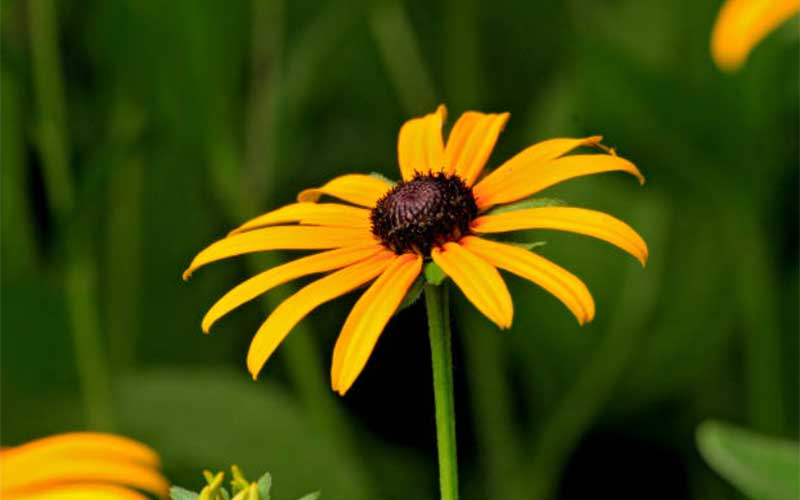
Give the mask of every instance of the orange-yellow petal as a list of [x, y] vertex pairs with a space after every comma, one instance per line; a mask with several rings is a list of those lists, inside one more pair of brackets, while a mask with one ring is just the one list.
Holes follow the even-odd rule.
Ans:
[[578, 278], [568, 271], [540, 256], [523, 248], [471, 236], [463, 238], [460, 242], [464, 247], [493, 265], [531, 281], [540, 286], [557, 298], [569, 309], [581, 325], [592, 320], [595, 313], [595, 307], [593, 299], [585, 284]]
[[398, 160], [403, 180], [407, 181], [413, 178], [416, 172], [424, 173], [441, 171], [444, 165], [444, 147], [441, 130], [444, 121], [446, 117], [446, 109], [445, 105], [440, 105], [435, 112], [409, 120], [401, 127], [398, 139]]
[[495, 233], [529, 229], [552, 229], [577, 233], [598, 238], [614, 245], [629, 253], [640, 261], [644, 267], [648, 256], [648, 249], [646, 243], [638, 233], [627, 224], [603, 212], [573, 207], [543, 207], [524, 209], [492, 215], [487, 215], [479, 217], [473, 221], [473, 230], [478, 233]]
[[415, 254], [404, 254], [394, 258], [392, 262], [375, 282], [361, 296], [351, 311], [337, 340], [333, 355], [331, 374], [332, 388], [342, 396], [347, 392], [363, 369], [381, 333], [421, 271], [423, 257]]
[[363, 261], [330, 274], [306, 286], [284, 301], [275, 309], [261, 326], [252, 341], [247, 356], [247, 367], [255, 380], [264, 364], [279, 345], [297, 323], [319, 305], [349, 292], [376, 277], [389, 265], [394, 254], [388, 251], [384, 251]]
[[52, 457], [48, 460], [25, 464], [17, 463], [13, 461], [2, 461], [2, 492], [21, 492], [29, 490], [42, 490], [47, 487], [78, 482], [112, 483], [130, 486], [162, 496], [166, 496], [170, 485], [157, 470], [141, 463], [98, 456], [67, 456], [63, 457]]
[[148, 500], [148, 497], [134, 490], [118, 486], [103, 484], [84, 484], [78, 484], [49, 487], [43, 489], [29, 490], [22, 492], [4, 494], [2, 498], [5, 500]]
[[[539, 142], [525, 149], [507, 161], [483, 178], [475, 187], [477, 192], [491, 193], [506, 185], [515, 183], [523, 170], [530, 169], [556, 159], [581, 146], [602, 147], [600, 143], [602, 136], [592, 136], [583, 138], [555, 138]], [[480, 204], [478, 208], [483, 208]]]
[[500, 133], [503, 129], [510, 115], [509, 113], [491, 114], [469, 111], [461, 115], [450, 133], [445, 150], [445, 173], [458, 175], [470, 187], [478, 177], [492, 152]]
[[479, 208], [484, 209], [493, 205], [512, 202], [527, 197], [555, 184], [577, 177], [593, 174], [614, 171], [624, 171], [636, 176], [643, 185], [645, 179], [633, 163], [614, 154], [596, 154], [594, 155], [577, 155], [565, 156], [548, 162], [535, 164], [516, 169], [509, 175], [505, 176], [502, 183], [485, 185], [481, 182], [472, 190]]
[[69, 457], [92, 456], [105, 457], [109, 459], [134, 461], [156, 467], [160, 465], [160, 460], [156, 452], [148, 446], [131, 439], [116, 435], [91, 432], [75, 432], [55, 435], [34, 440], [15, 447], [1, 449], [0, 454], [3, 463], [9, 463], [19, 466], [49, 461], [54, 457]]
[[503, 329], [510, 328], [513, 317], [513, 306], [510, 294], [505, 283], [496, 268], [483, 259], [454, 242], [448, 242], [440, 249], [435, 247], [431, 253], [431, 257], [461, 290], [470, 302], [489, 319]]
[[723, 70], [732, 71], [741, 67], [754, 47], [774, 30], [794, 15], [800, 10], [800, 0], [728, 0], [721, 8], [714, 26], [711, 39], [711, 51], [715, 62]]
[[302, 202], [288, 205], [261, 215], [246, 222], [228, 234], [232, 235], [272, 225], [296, 222], [302, 224], [335, 227], [370, 227], [370, 214], [369, 210], [348, 205], [333, 203], [320, 203]]
[[202, 330], [207, 333], [217, 320], [234, 309], [279, 285], [300, 277], [341, 268], [365, 259], [382, 251], [383, 247], [377, 243], [365, 246], [345, 247], [311, 255], [293, 261], [267, 270], [243, 282], [228, 292], [212, 306], [202, 320]]
[[304, 190], [297, 197], [298, 202], [317, 202], [322, 195], [332, 196], [355, 204], [367, 207], [373, 207], [377, 201], [381, 197], [392, 187], [389, 183], [374, 176], [358, 174], [349, 174], [334, 178], [323, 186]]
[[212, 244], [197, 254], [183, 274], [183, 280], [188, 279], [195, 270], [209, 263], [229, 257], [250, 253], [272, 250], [310, 250], [334, 248], [373, 243], [374, 239], [370, 231], [365, 228], [338, 228], [311, 226], [277, 226], [258, 229], [226, 237]]

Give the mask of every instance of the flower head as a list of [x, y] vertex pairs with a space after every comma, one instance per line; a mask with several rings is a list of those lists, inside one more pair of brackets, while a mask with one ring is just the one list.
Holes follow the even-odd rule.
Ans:
[[115, 435], [92, 433], [67, 433], [40, 439], [0, 451], [0, 497], [10, 500], [68, 500], [89, 498], [97, 500], [148, 500], [139, 490], [166, 497], [169, 485], [158, 469], [160, 461], [156, 453], [146, 446], [135, 441]]
[[[573, 207], [544, 207], [518, 202], [548, 187], [574, 177], [610, 171], [625, 171], [644, 181], [636, 166], [602, 145], [598, 136], [574, 139], [550, 139], [527, 148], [481, 179], [482, 171], [510, 114], [464, 113], [455, 124], [445, 145], [441, 131], [447, 110], [442, 105], [433, 113], [407, 121], [399, 131], [398, 152], [402, 181], [396, 184], [372, 175], [349, 174], [337, 177], [320, 187], [301, 191], [297, 202], [252, 219], [199, 253], [184, 274], [184, 279], [204, 264], [236, 255], [267, 250], [326, 250], [262, 272], [232, 289], [211, 307], [201, 323], [204, 331], [225, 314], [274, 287], [301, 276], [330, 272], [285, 300], [267, 318], [254, 337], [246, 361], [253, 378], [293, 327], [318, 305], [372, 282], [356, 303], [345, 322], [334, 349], [331, 373], [333, 389], [344, 395], [363, 369], [383, 329], [420, 275], [424, 264], [432, 261], [444, 271], [477, 309], [501, 328], [510, 328], [513, 315], [512, 299], [498, 268], [526, 278], [547, 290], [565, 304], [582, 325], [594, 317], [594, 302], [585, 285], [576, 276], [525, 248], [491, 239], [493, 234], [529, 229], [555, 229], [597, 237], [619, 247], [646, 263], [647, 245], [630, 226], [604, 213]], [[596, 147], [602, 154], [564, 156], [580, 146]], [[318, 203], [322, 196], [337, 198], [347, 203]]]

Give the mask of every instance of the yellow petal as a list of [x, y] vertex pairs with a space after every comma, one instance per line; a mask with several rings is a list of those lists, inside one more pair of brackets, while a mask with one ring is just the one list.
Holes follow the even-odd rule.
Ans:
[[511, 297], [505, 283], [496, 268], [483, 259], [454, 242], [449, 242], [444, 245], [442, 249], [434, 248], [431, 253], [431, 257], [454, 282], [475, 307], [502, 329], [510, 328], [513, 317], [513, 307]]
[[247, 357], [247, 366], [254, 379], [270, 356], [297, 323], [319, 305], [351, 291], [369, 281], [381, 273], [389, 264], [394, 254], [388, 251], [384, 251], [368, 259], [335, 272], [309, 284], [281, 303], [272, 313], [261, 326], [252, 341]]
[[364, 227], [369, 228], [371, 223], [369, 210], [342, 204], [330, 203], [322, 204], [306, 202], [291, 204], [251, 219], [228, 234], [232, 235], [268, 226], [295, 222], [308, 225], [317, 225], [333, 227]]
[[117, 486], [102, 484], [79, 484], [75, 485], [67, 485], [51, 487], [39, 490], [27, 490], [23, 492], [4, 494], [3, 499], [8, 500], [149, 500], [146, 496], [133, 490]]
[[385, 181], [369, 175], [353, 174], [348, 174], [333, 179], [321, 187], [303, 190], [297, 197], [298, 202], [315, 202], [323, 195], [331, 196], [359, 205], [367, 207], [373, 207], [379, 198], [383, 196], [392, 186]]
[[503, 129], [510, 115], [509, 113], [489, 114], [470, 111], [463, 113], [450, 132], [445, 151], [445, 172], [449, 174], [456, 174], [470, 186], [475, 182], [492, 152], [500, 133]]
[[413, 178], [416, 172], [424, 173], [441, 171], [443, 167], [444, 148], [441, 129], [446, 116], [446, 109], [445, 105], [440, 105], [435, 112], [421, 117], [408, 120], [400, 129], [398, 140], [398, 159], [403, 180], [407, 181]]
[[212, 306], [203, 319], [202, 324], [203, 331], [207, 333], [217, 320], [232, 310], [277, 286], [299, 277], [341, 268], [367, 258], [382, 251], [383, 247], [377, 243], [366, 246], [347, 247], [310, 255], [265, 271], [245, 281], [228, 292]]
[[648, 248], [641, 236], [627, 224], [603, 212], [573, 207], [542, 207], [519, 210], [492, 215], [481, 216], [473, 221], [473, 230], [478, 233], [494, 233], [530, 229], [552, 229], [577, 233], [598, 238], [614, 245], [629, 253], [640, 261], [644, 267], [648, 256]]
[[423, 257], [413, 254], [405, 254], [396, 257], [381, 275], [358, 300], [349, 315], [342, 329], [335, 346], [331, 373], [332, 388], [343, 396], [354, 382], [364, 367], [381, 333], [421, 271]]
[[481, 210], [493, 205], [507, 203], [532, 195], [546, 188], [566, 180], [587, 175], [613, 171], [625, 171], [637, 177], [643, 185], [644, 178], [634, 164], [613, 154], [596, 154], [594, 155], [576, 155], [566, 156], [544, 163], [538, 163], [517, 168], [504, 178], [502, 183], [484, 185], [480, 182], [472, 191]]
[[76, 432], [74, 433], [65, 433], [38, 439], [18, 446], [3, 449], [0, 453], [3, 463], [10, 463], [18, 465], [46, 462], [53, 457], [63, 457], [92, 455], [113, 459], [135, 461], [156, 467], [160, 464], [160, 460], [156, 452], [149, 447], [132, 439], [110, 434], [90, 432]]
[[2, 489], [3, 493], [12, 491], [19, 492], [31, 489], [40, 490], [50, 487], [68, 483], [83, 482], [111, 483], [127, 485], [163, 496], [167, 494], [169, 485], [162, 475], [154, 468], [140, 463], [98, 456], [84, 455], [67, 455], [65, 456], [51, 457], [47, 460], [39, 461], [34, 464], [2, 460]]
[[310, 226], [278, 226], [254, 230], [226, 237], [212, 244], [197, 254], [187, 269], [183, 272], [183, 279], [187, 280], [195, 270], [209, 263], [229, 257], [250, 253], [272, 250], [310, 250], [334, 248], [364, 244], [374, 243], [375, 241], [370, 231], [364, 228], [337, 228]]
[[554, 138], [537, 143], [525, 149], [507, 161], [484, 178], [474, 187], [477, 192], [491, 193], [508, 184], [513, 184], [520, 175], [520, 172], [554, 160], [575, 149], [582, 146], [588, 146], [601, 147], [600, 142], [603, 136], [592, 136], [584, 138]]
[[711, 43], [711, 51], [716, 64], [723, 70], [732, 71], [741, 67], [754, 47], [775, 29], [797, 13], [800, 9], [800, 0], [728, 0], [721, 8], [712, 32]]
[[593, 299], [585, 284], [578, 278], [568, 271], [540, 256], [525, 249], [476, 237], [464, 237], [460, 243], [466, 248], [493, 265], [536, 283], [561, 301], [573, 314], [581, 325], [592, 320], [595, 313], [595, 307]]

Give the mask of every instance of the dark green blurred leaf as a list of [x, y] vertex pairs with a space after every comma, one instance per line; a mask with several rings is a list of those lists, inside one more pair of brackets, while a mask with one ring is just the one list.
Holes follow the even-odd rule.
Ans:
[[697, 428], [697, 445], [705, 460], [721, 475], [754, 500], [787, 500], [796, 499], [800, 490], [800, 450], [796, 442], [767, 436], [723, 422], [706, 421]]
[[296, 498], [312, 488], [323, 487], [334, 498], [358, 499], [362, 490], [353, 481], [351, 472], [355, 466], [324, 434], [315, 429], [309, 418], [279, 386], [269, 382], [255, 383], [243, 372], [208, 369], [161, 369], [140, 373], [124, 378], [118, 389], [120, 413], [123, 427], [131, 436], [138, 436], [158, 450], [167, 466], [194, 471], [202, 469], [222, 470], [234, 462], [244, 470], [270, 470], [273, 475], [281, 479], [281, 495]]

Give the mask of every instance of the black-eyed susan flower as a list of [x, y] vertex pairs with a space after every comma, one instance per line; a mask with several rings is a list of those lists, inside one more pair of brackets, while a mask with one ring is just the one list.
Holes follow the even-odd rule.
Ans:
[[717, 65], [722, 69], [729, 71], [737, 70], [746, 60], [752, 49], [762, 40], [786, 21], [800, 11], [800, 0], [727, 0], [721, 7], [712, 32], [711, 45], [711, 53]]
[[149, 498], [137, 490], [166, 497], [169, 485], [158, 469], [160, 461], [158, 456], [151, 448], [132, 440], [114, 435], [94, 433], [67, 433], [39, 439], [22, 445], [0, 450], [0, 496], [5, 500], [145, 500]]
[[[301, 191], [297, 202], [252, 219], [200, 252], [184, 273], [184, 278], [203, 265], [228, 257], [267, 250], [325, 250], [257, 274], [230, 291], [212, 306], [201, 323], [205, 333], [222, 316], [244, 303], [289, 280], [317, 273], [330, 273], [304, 287], [274, 309], [253, 337], [246, 363], [254, 378], [291, 329], [317, 306], [371, 282], [348, 315], [334, 348], [331, 376], [333, 389], [343, 395], [351, 386], [367, 362], [380, 334], [429, 260], [436, 263], [483, 315], [504, 329], [511, 326], [513, 314], [512, 299], [498, 268], [537, 283], [564, 303], [582, 325], [595, 316], [594, 300], [580, 278], [526, 248], [493, 240], [496, 234], [527, 229], [554, 229], [592, 236], [618, 246], [644, 263], [647, 257], [647, 245], [629, 225], [608, 215], [583, 208], [556, 206], [500, 210], [496, 208], [522, 200], [570, 178], [611, 171], [625, 171], [644, 181], [636, 166], [600, 144], [601, 137], [552, 139], [530, 146], [482, 178], [483, 169], [510, 114], [464, 113], [454, 125], [445, 145], [441, 131], [447, 110], [442, 105], [433, 113], [407, 121], [399, 132], [398, 153], [402, 181], [396, 184], [372, 175], [350, 174], [337, 177], [320, 187]], [[600, 154], [566, 154], [582, 146], [598, 148]], [[324, 195], [342, 202], [318, 202]]]

